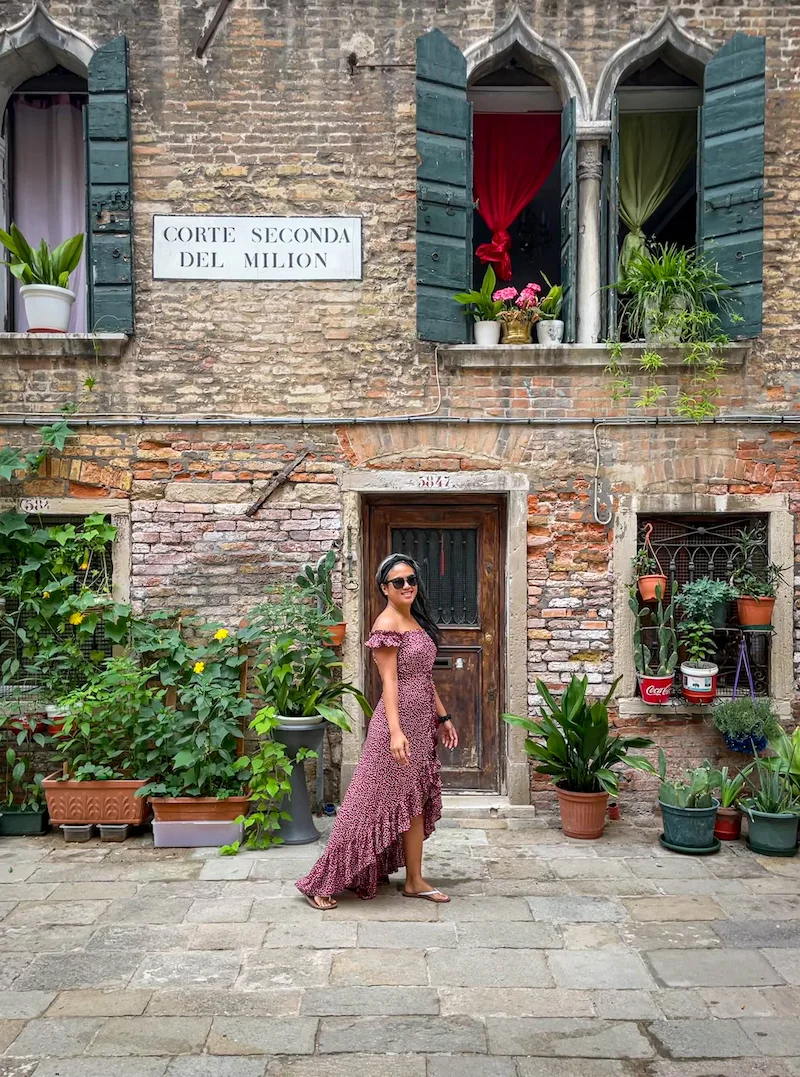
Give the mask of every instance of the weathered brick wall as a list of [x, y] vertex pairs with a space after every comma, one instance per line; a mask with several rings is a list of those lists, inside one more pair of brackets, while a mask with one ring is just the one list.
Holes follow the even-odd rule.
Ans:
[[[511, 15], [511, 2], [451, 3], [423, 0], [399, 10], [388, 0], [358, 0], [338, 5], [312, 0], [236, 0], [203, 61], [193, 55], [210, 9], [168, 0], [51, 0], [53, 17], [101, 43], [122, 30], [130, 37], [133, 92], [137, 333], [121, 359], [7, 361], [0, 364], [0, 399], [13, 411], [41, 412], [82, 395], [81, 410], [101, 414], [314, 416], [425, 413], [437, 405], [433, 348], [415, 342], [415, 179], [414, 74], [409, 68], [348, 73], [346, 54], [404, 64], [413, 61], [415, 36], [437, 24], [463, 48], [487, 36]], [[426, 426], [261, 429], [231, 424], [212, 428], [106, 425], [85, 431], [24, 490], [27, 495], [132, 498], [132, 594], [138, 606], [187, 608], [210, 617], [238, 618], [267, 586], [318, 555], [342, 536], [340, 475], [346, 467], [445, 470], [513, 468], [529, 475], [529, 673], [532, 703], [537, 676], [555, 685], [579, 671], [601, 690], [611, 680], [614, 640], [610, 569], [613, 532], [593, 522], [590, 501], [595, 460], [590, 429]], [[718, 44], [738, 29], [768, 36], [767, 164], [765, 329], [742, 370], [730, 371], [721, 382], [725, 410], [795, 410], [800, 377], [800, 264], [795, 216], [800, 138], [800, 15], [794, 2], [740, 4], [699, 0], [676, 9], [689, 28]], [[358, 214], [364, 229], [364, 281], [311, 283], [164, 282], [151, 280], [151, 221], [153, 213]], [[601, 430], [603, 492], [785, 493], [800, 512], [799, 434], [779, 428], [678, 428]], [[601, 373], [442, 370], [440, 415], [547, 419], [621, 414]], [[535, 30], [571, 51], [592, 93], [606, 59], [662, 16], [662, 0], [609, 4], [528, 0], [520, 9]], [[688, 761], [718, 752], [720, 740], [707, 723], [658, 716], [643, 722]], [[307, 446], [311, 455], [251, 521], [242, 510], [283, 464]], [[9, 24], [27, 12], [30, 0], [5, 0], [0, 23]], [[640, 807], [650, 803], [649, 787], [639, 784], [628, 799]], [[27, 442], [30, 432], [7, 427], [0, 441]], [[795, 667], [800, 678], [800, 622], [796, 623]], [[90, 375], [96, 386], [87, 399], [80, 388]]]

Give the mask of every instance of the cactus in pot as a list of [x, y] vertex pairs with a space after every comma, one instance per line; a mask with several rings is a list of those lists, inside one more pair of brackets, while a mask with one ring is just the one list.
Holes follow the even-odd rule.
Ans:
[[666, 756], [662, 748], [659, 753], [659, 776], [661, 780], [659, 791], [659, 801], [664, 827], [661, 843], [674, 851], [690, 853], [704, 853], [718, 850], [719, 846], [714, 837], [715, 820], [719, 802], [713, 795], [722, 782], [722, 775], [706, 761], [699, 767], [686, 770], [683, 779], [668, 780], [666, 774]]
[[[678, 644], [673, 619], [673, 602], [664, 608], [660, 588], [656, 591], [658, 600], [655, 614], [646, 606], [640, 606], [635, 592], [631, 591], [629, 605], [635, 617], [633, 638], [635, 667], [637, 671], [642, 699], [648, 703], [659, 704], [668, 703], [678, 659]], [[645, 643], [645, 638], [654, 634], [658, 657], [654, 659], [653, 649]], [[652, 618], [653, 624], [644, 624]]]

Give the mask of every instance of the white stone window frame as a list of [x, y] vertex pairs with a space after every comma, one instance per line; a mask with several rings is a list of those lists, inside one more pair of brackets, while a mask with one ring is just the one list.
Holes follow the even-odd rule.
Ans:
[[[55, 20], [41, 1], [36, 0], [27, 14], [14, 24], [0, 28], [0, 119], [5, 116], [11, 94], [26, 80], [44, 74], [58, 64], [84, 79], [88, 79], [88, 66], [97, 46], [90, 38]], [[59, 359], [65, 356], [92, 357], [119, 357], [128, 338], [123, 334], [70, 334], [54, 339], [48, 335], [1, 332], [0, 337], [0, 358], [6, 355]], [[7, 228], [9, 207], [6, 140], [0, 129], [0, 227]], [[0, 326], [8, 325], [8, 310], [11, 294], [9, 273], [5, 269], [0, 274]]]
[[681, 700], [664, 707], [648, 705], [635, 695], [636, 675], [633, 653], [634, 616], [628, 605], [631, 562], [637, 550], [637, 523], [640, 516], [730, 515], [739, 517], [750, 514], [766, 515], [768, 519], [768, 546], [770, 559], [778, 564], [791, 566], [784, 584], [778, 588], [773, 617], [774, 634], [770, 651], [769, 681], [771, 698], [780, 718], [789, 719], [795, 689], [793, 655], [794, 555], [794, 517], [789, 508], [788, 496], [780, 494], [766, 495], [642, 494], [620, 496], [615, 516], [613, 547], [613, 607], [614, 611], [613, 646], [614, 677], [622, 677], [616, 696], [620, 716], [627, 717], [678, 714], [709, 714], [709, 705], [693, 705]]
[[[371, 494], [413, 494], [442, 500], [450, 494], [496, 494], [504, 496], [506, 508], [506, 571], [504, 601], [504, 696], [499, 711], [527, 715], [528, 688], [527, 619], [527, 529], [529, 480], [526, 474], [506, 471], [421, 472], [353, 470], [342, 475], [343, 529], [343, 617], [348, 626], [343, 648], [343, 679], [363, 686], [366, 678], [364, 621], [366, 591], [375, 584], [366, 577], [363, 525], [364, 496]], [[501, 795], [507, 795], [512, 804], [530, 804], [530, 772], [523, 730], [501, 723], [499, 746], [501, 762]], [[342, 786], [346, 788], [361, 754], [365, 732], [364, 714], [353, 700], [346, 701], [352, 732], [342, 734]]]

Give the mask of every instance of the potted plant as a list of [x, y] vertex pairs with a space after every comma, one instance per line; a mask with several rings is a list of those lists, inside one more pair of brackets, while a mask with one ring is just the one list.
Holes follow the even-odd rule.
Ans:
[[19, 724], [6, 716], [0, 716], [0, 736], [6, 732], [5, 742], [0, 749], [0, 836], [43, 834], [46, 829], [47, 817], [44, 793], [42, 788], [43, 774], [38, 772], [32, 754], [37, 750], [44, 752], [48, 749], [49, 740], [35, 717], [29, 716], [20, 729]]
[[713, 628], [724, 628], [727, 623], [730, 602], [736, 598], [736, 591], [727, 581], [703, 577], [683, 584], [675, 597], [675, 604], [682, 612], [686, 621], [708, 621]]
[[64, 701], [67, 711], [61, 732], [54, 737], [57, 758], [62, 761], [62, 772], [50, 774], [43, 782], [50, 819], [53, 824], [97, 824], [140, 825], [144, 822], [147, 804], [136, 792], [144, 785], [148, 772], [148, 742], [163, 705], [163, 691], [152, 688], [152, 670], [140, 668], [130, 656], [111, 659], [82, 687], [69, 694]]
[[[735, 322], [739, 316], [732, 313], [731, 286], [718, 272], [716, 264], [695, 251], [672, 244], [658, 244], [636, 252], [620, 266], [620, 277], [612, 286], [621, 296], [619, 327], [632, 341], [644, 339], [645, 345], [639, 361], [640, 371], [649, 378], [641, 403], [645, 407], [658, 405], [667, 392], [657, 379], [665, 364], [661, 349], [680, 346], [684, 350], [683, 363], [692, 375], [690, 388], [680, 392], [676, 409], [678, 414], [698, 421], [716, 414], [717, 383], [724, 368], [724, 357], [719, 350], [731, 340], [721, 329], [720, 312], [727, 312]], [[617, 394], [630, 396], [632, 380], [620, 362], [622, 354], [621, 337], [608, 341], [612, 357], [607, 369], [614, 379]]]
[[742, 815], [738, 802], [745, 788], [746, 775], [753, 769], [751, 765], [737, 773], [729, 772], [728, 766], [723, 766], [720, 772], [719, 799], [720, 803], [715, 820], [714, 837], [720, 840], [738, 840], [741, 835], [741, 825]]
[[737, 612], [740, 625], [745, 628], [766, 630], [770, 628], [777, 589], [783, 579], [786, 568], [769, 561], [766, 556], [764, 537], [757, 527], [741, 529], [733, 554], [733, 569], [731, 581], [737, 592]]
[[333, 597], [332, 573], [336, 563], [336, 551], [330, 550], [317, 562], [316, 566], [306, 565], [296, 579], [296, 583], [302, 594], [315, 600], [318, 610], [323, 616], [325, 623], [323, 629], [331, 645], [335, 647], [341, 646], [347, 631], [341, 608], [335, 604]]
[[350, 731], [343, 700], [345, 696], [354, 697], [368, 718], [373, 713], [365, 697], [355, 686], [342, 680], [340, 674], [341, 663], [325, 640], [321, 630], [326, 622], [322, 613], [309, 603], [301, 590], [295, 586], [273, 594], [270, 601], [252, 611], [245, 635], [256, 643], [255, 679], [265, 710], [271, 712], [270, 731], [279, 737], [294, 768], [290, 776], [291, 791], [281, 806], [288, 823], [278, 831], [283, 841], [294, 844], [317, 840], [319, 835], [313, 824], [302, 760], [321, 748], [325, 723]]
[[[655, 614], [646, 606], [640, 607], [632, 588], [628, 604], [635, 616], [634, 639], [634, 660], [642, 700], [646, 703], [656, 705], [668, 704], [672, 690], [678, 658], [677, 638], [673, 624], [673, 607], [672, 603], [665, 609], [659, 596]], [[654, 660], [651, 648], [645, 644], [645, 635], [654, 633], [659, 656]], [[653, 625], [644, 624], [652, 618]]]
[[679, 637], [687, 653], [687, 660], [681, 664], [682, 688], [683, 694], [687, 701], [694, 704], [708, 704], [715, 698], [717, 691], [718, 666], [709, 660], [716, 652], [712, 625], [705, 619], [687, 619], [679, 622], [678, 631]]
[[659, 754], [659, 776], [661, 780], [659, 791], [659, 806], [661, 810], [664, 830], [660, 840], [662, 845], [676, 852], [698, 855], [717, 851], [720, 846], [714, 835], [715, 821], [719, 803], [712, 794], [721, 784], [721, 772], [712, 769], [708, 760], [702, 766], [685, 772], [685, 779], [668, 781], [666, 777], [666, 756], [662, 748]]
[[781, 760], [776, 763], [771, 763], [756, 756], [754, 762], [758, 777], [758, 785], [746, 778], [753, 794], [741, 800], [741, 806], [748, 819], [748, 847], [753, 851], [763, 855], [789, 857], [797, 854], [798, 820], [800, 816], [800, 797], [787, 765]]
[[536, 323], [537, 340], [539, 344], [551, 346], [562, 343], [564, 334], [564, 323], [560, 318], [563, 302], [563, 288], [559, 285], [552, 285], [547, 277], [542, 272], [542, 276], [549, 290], [539, 299], [538, 312], [539, 317]]
[[655, 600], [659, 598], [663, 600], [666, 596], [668, 580], [666, 575], [661, 571], [661, 567], [647, 539], [644, 545], [637, 552], [632, 561], [632, 568], [642, 600], [646, 602]]
[[650, 747], [654, 743], [646, 737], [624, 737], [612, 732], [609, 724], [608, 705], [620, 679], [615, 680], [604, 699], [594, 702], [586, 700], [587, 679], [574, 676], [558, 701], [542, 681], [537, 681], [537, 689], [543, 701], [540, 721], [504, 714], [503, 719], [510, 724], [523, 728], [528, 735], [525, 744], [526, 752], [537, 762], [536, 773], [549, 775], [555, 786], [560, 808], [562, 830], [566, 836], [587, 839], [600, 837], [604, 830], [609, 795], [617, 799], [619, 791], [619, 777], [614, 768], [623, 766], [652, 773], [654, 768], [644, 757], [630, 754], [632, 750]]
[[20, 293], [23, 298], [30, 333], [66, 333], [69, 327], [71, 309], [76, 297], [68, 288], [69, 279], [80, 263], [84, 244], [84, 234], [77, 234], [51, 250], [43, 238], [37, 250], [31, 247], [16, 225], [12, 223], [8, 232], [0, 229], [0, 241], [12, 255], [10, 261], [4, 263], [21, 283]]
[[504, 304], [493, 297], [496, 281], [496, 275], [492, 266], [488, 264], [480, 289], [454, 295], [455, 301], [469, 308], [468, 313], [474, 318], [474, 336], [475, 344], [481, 346], [496, 346], [500, 341], [501, 324], [496, 320]]
[[541, 288], [538, 284], [528, 283], [521, 293], [511, 286], [495, 291], [492, 297], [495, 302], [501, 303], [501, 309], [497, 316], [502, 326], [502, 342], [506, 344], [529, 344], [531, 340], [531, 327], [538, 317], [538, 305]]
[[767, 746], [768, 741], [772, 741], [780, 732], [781, 728], [769, 698], [752, 698], [747, 696], [717, 702], [711, 712], [713, 721], [717, 729], [723, 734], [726, 744], [730, 750], [745, 753], [749, 755], [763, 751]]
[[793, 730], [791, 735], [787, 734], [782, 727], [770, 740], [770, 748], [776, 753], [774, 757], [769, 757], [763, 761], [769, 766], [773, 766], [781, 769], [799, 797], [800, 795], [800, 725]]

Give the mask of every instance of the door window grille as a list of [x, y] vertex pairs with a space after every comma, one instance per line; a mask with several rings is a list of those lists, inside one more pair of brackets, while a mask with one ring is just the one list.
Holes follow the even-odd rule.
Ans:
[[446, 627], [478, 625], [478, 598], [477, 573], [478, 530], [473, 528], [445, 528], [405, 527], [392, 529], [392, 552], [409, 555], [419, 564], [423, 583], [427, 591], [434, 616], [439, 625]]
[[[664, 573], [668, 578], [666, 601], [671, 602], [683, 584], [705, 577], [729, 581], [735, 565], [735, 552], [739, 536], [745, 529], [753, 535], [754, 547], [751, 563], [756, 570], [768, 563], [768, 517], [762, 514], [736, 515], [717, 514], [712, 516], [639, 516], [637, 523], [637, 549], [644, 547], [645, 527], [652, 524], [650, 542]], [[732, 601], [728, 614], [726, 628], [713, 631], [718, 654], [714, 660], [719, 667], [718, 694], [725, 697], [732, 696], [741, 637], [736, 612], [736, 604]], [[758, 696], [769, 694], [770, 634], [749, 632], [746, 636], [755, 689]], [[741, 674], [736, 695], [749, 693], [746, 676]], [[680, 676], [676, 675], [673, 693], [680, 697]], [[675, 609], [675, 628], [680, 620], [680, 611]]]

